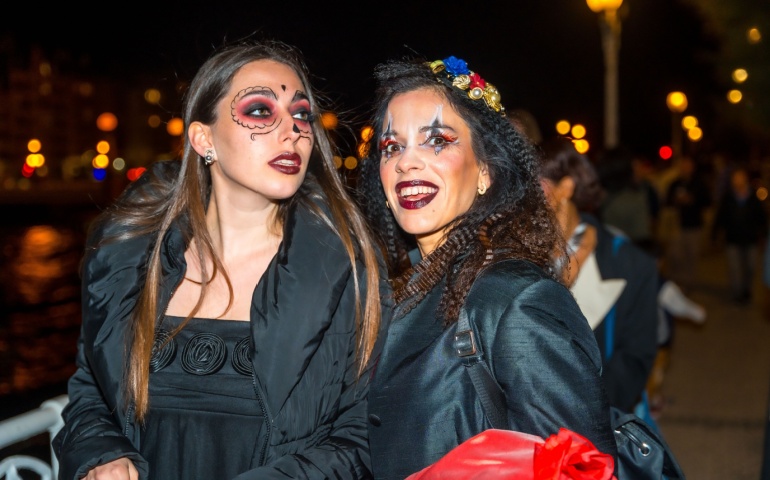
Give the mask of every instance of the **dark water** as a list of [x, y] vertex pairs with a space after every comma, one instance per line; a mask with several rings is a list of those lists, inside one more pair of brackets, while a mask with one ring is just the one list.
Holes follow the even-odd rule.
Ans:
[[0, 287], [0, 416], [0, 420], [38, 407], [44, 400], [66, 392], [66, 381], [74, 371], [74, 362], [80, 325], [80, 287], [79, 268], [88, 225], [96, 213], [95, 209], [80, 207], [57, 208], [36, 206], [5, 206], [4, 219], [0, 228]]

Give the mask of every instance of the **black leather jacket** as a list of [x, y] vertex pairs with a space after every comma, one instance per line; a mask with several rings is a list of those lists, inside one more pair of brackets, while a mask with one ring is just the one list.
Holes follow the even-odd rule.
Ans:
[[[505, 260], [491, 264], [475, 281], [465, 303], [488, 363], [507, 400], [509, 428], [545, 438], [558, 432], [561, 426], [588, 438], [600, 451], [616, 456], [617, 452], [610, 423], [609, 406], [601, 377], [602, 360], [593, 333], [568, 289], [549, 277], [532, 263], [520, 260]], [[436, 310], [444, 286], [440, 283], [411, 311], [402, 316], [396, 310], [369, 396], [369, 427], [373, 469], [376, 480], [399, 480], [430, 465], [465, 440], [491, 427], [464, 363], [453, 349], [455, 326], [446, 328]]]
[[[358, 381], [357, 370], [353, 276], [350, 262], [339, 238], [305, 208], [298, 207], [285, 224], [283, 242], [254, 291], [251, 310], [253, 380], [266, 420], [256, 434], [259, 444], [258, 468], [239, 475], [237, 479], [308, 478], [370, 478], [366, 416], [369, 372]], [[129, 337], [130, 317], [146, 275], [146, 264], [154, 239], [142, 237], [109, 244], [85, 253], [82, 296], [83, 318], [77, 357], [77, 371], [69, 381], [69, 403], [63, 412], [65, 425], [52, 442], [60, 464], [60, 479], [79, 479], [92, 467], [125, 456], [133, 460], [142, 475], [149, 467], [139, 453], [140, 431], [134, 422], [132, 405], [126, 409], [122, 384], [125, 373], [123, 351]], [[181, 230], [173, 228], [162, 240], [163, 281], [160, 296], [160, 313], [164, 312], [173, 291], [182, 280], [186, 267], [183, 255], [186, 247]], [[113, 227], [109, 225], [91, 235], [90, 245]], [[381, 332], [386, 329], [390, 308], [385, 304]], [[359, 284], [365, 289], [364, 268], [358, 264]], [[387, 283], [380, 284], [386, 294]]]

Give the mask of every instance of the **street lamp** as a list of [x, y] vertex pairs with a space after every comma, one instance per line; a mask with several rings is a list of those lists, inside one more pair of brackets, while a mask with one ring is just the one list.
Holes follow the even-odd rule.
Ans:
[[605, 67], [605, 97], [604, 101], [605, 115], [605, 125], [604, 140], [605, 148], [610, 149], [618, 145], [619, 141], [619, 130], [618, 57], [620, 46], [621, 23], [618, 17], [617, 12], [624, 0], [586, 0], [588, 7], [600, 16], [600, 28]]
[[682, 153], [682, 138], [681, 115], [686, 109], [688, 105], [687, 97], [683, 92], [677, 91], [668, 93], [666, 100], [667, 107], [668, 107], [672, 114], [672, 140], [673, 158], [676, 160], [680, 158]]

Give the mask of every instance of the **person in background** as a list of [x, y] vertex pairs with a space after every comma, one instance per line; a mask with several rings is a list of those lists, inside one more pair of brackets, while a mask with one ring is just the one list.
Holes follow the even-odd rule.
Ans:
[[654, 257], [658, 250], [656, 231], [657, 220], [660, 209], [660, 201], [656, 190], [647, 180], [638, 176], [643, 159], [627, 148], [620, 146], [604, 151], [596, 165], [596, 169], [602, 187], [606, 195], [599, 208], [598, 217], [606, 225], [618, 228], [633, 242]]
[[599, 220], [614, 233], [624, 236], [656, 259], [658, 271], [657, 288], [658, 310], [658, 327], [657, 332], [658, 348], [655, 360], [646, 388], [652, 410], [658, 414], [665, 403], [661, 389], [665, 374], [668, 368], [677, 317], [702, 325], [706, 318], [705, 308], [687, 297], [674, 280], [668, 277], [665, 271], [663, 248], [658, 241], [657, 226], [660, 210], [660, 202], [657, 191], [642, 174], [645, 159], [628, 148], [622, 146], [605, 151], [595, 166], [602, 188], [606, 194], [599, 208]]
[[678, 227], [672, 234], [667, 250], [668, 263], [666, 271], [671, 278], [675, 280], [685, 293], [689, 293], [694, 286], [704, 239], [705, 213], [712, 203], [712, 196], [709, 187], [697, 170], [695, 161], [692, 157], [686, 156], [679, 159], [678, 165], [679, 175], [669, 184], [665, 198], [665, 205], [674, 209], [678, 219]]
[[184, 107], [186, 135], [180, 159], [153, 164], [92, 226], [83, 265], [83, 321], [75, 372], [68, 383], [69, 402], [62, 414], [64, 426], [53, 441], [62, 480], [336, 478], [356, 479], [370, 477], [366, 419], [368, 380], [376, 353], [375, 342], [389, 319], [384, 264], [360, 214], [337, 174], [333, 158], [334, 148], [319, 120], [321, 101], [313, 90], [300, 51], [279, 41], [243, 41], [220, 48], [201, 66], [186, 92]]
[[731, 172], [729, 189], [720, 198], [712, 225], [711, 238], [714, 243], [723, 238], [725, 246], [725, 255], [727, 262], [730, 291], [734, 302], [745, 303], [751, 301], [756, 269], [759, 259], [760, 249], [764, 246], [768, 227], [768, 215], [751, 184], [748, 171], [744, 167], [738, 166]]
[[633, 412], [644, 399], [645, 388], [658, 348], [657, 331], [659, 322], [657, 297], [658, 271], [655, 259], [625, 237], [609, 229], [591, 213], [597, 211], [604, 197], [596, 170], [587, 157], [577, 152], [570, 140], [564, 137], [553, 137], [541, 144], [540, 171], [542, 187], [561, 226], [561, 230], [572, 252], [572, 261], [563, 267], [563, 281], [571, 290], [594, 332], [604, 362], [603, 377], [611, 405], [627, 412]]
[[358, 180], [358, 198], [373, 228], [385, 242], [394, 292], [394, 316], [375, 373], [369, 396], [369, 432], [374, 478], [400, 480], [432, 464], [461, 443], [492, 426], [473, 383], [454, 347], [455, 325], [463, 311], [473, 320], [485, 360], [505, 398], [508, 428], [546, 438], [564, 427], [590, 440], [600, 452], [617, 455], [610, 423], [609, 407], [601, 378], [601, 356], [593, 334], [567, 288], [559, 282], [551, 262], [553, 251], [566, 253], [565, 244], [538, 182], [534, 146], [505, 118], [499, 92], [461, 59], [452, 57], [430, 62], [420, 59], [395, 60], [379, 65], [374, 73], [378, 84], [373, 116], [374, 134]]

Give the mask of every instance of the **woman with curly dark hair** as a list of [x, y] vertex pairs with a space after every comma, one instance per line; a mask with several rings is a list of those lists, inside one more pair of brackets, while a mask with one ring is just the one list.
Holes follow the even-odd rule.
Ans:
[[455, 348], [455, 326], [462, 311], [472, 320], [476, 344], [484, 354], [484, 361], [505, 395], [507, 428], [547, 438], [564, 426], [588, 439], [601, 451], [615, 456], [608, 404], [601, 380], [601, 356], [586, 319], [552, 267], [553, 251], [566, 252], [566, 245], [540, 186], [535, 148], [506, 119], [498, 90], [469, 69], [465, 61], [453, 57], [428, 63], [415, 58], [378, 65], [375, 73], [378, 85], [369, 155], [362, 161], [357, 197], [372, 225], [386, 246], [396, 310], [376, 371], [369, 398], [369, 432], [374, 475], [378, 479], [401, 479], [430, 465], [464, 441], [493, 426]]

